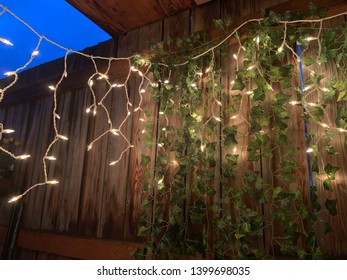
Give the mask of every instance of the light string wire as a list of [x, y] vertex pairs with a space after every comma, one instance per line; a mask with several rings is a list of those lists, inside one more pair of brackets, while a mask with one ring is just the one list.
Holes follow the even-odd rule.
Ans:
[[[120, 154], [119, 158], [109, 164], [114, 166], [121, 160], [123, 156], [130, 148], [134, 147], [121, 130], [133, 111], [143, 111], [142, 107], [143, 95], [147, 88], [148, 84], [155, 85], [147, 75], [151, 68], [150, 62], [146, 60], [146, 67], [144, 72], [132, 65], [132, 61], [139, 55], [134, 55], [127, 57], [106, 57], [89, 55], [80, 51], [75, 51], [67, 48], [59, 44], [40, 34], [26, 22], [0, 3], [1, 10], [0, 16], [7, 12], [17, 20], [23, 24], [39, 38], [38, 43], [28, 62], [14, 71], [7, 72], [7, 76], [14, 76], [13, 81], [8, 85], [0, 89], [0, 103], [6, 91], [16, 84], [18, 80], [18, 72], [26, 68], [32, 61], [37, 54], [42, 41], [44, 40], [66, 52], [64, 59], [64, 71], [57, 84], [49, 86], [53, 93], [54, 102], [53, 115], [53, 124], [55, 135], [54, 139], [49, 145], [42, 160], [43, 164], [44, 182], [38, 183], [30, 187], [23, 193], [11, 199], [9, 202], [15, 201], [21, 198], [37, 187], [49, 184], [59, 184], [57, 180], [49, 180], [47, 169], [47, 160], [56, 160], [56, 158], [49, 153], [54, 145], [60, 140], [69, 140], [66, 136], [60, 134], [57, 128], [57, 120], [61, 118], [57, 113], [57, 95], [58, 87], [68, 75], [67, 70], [67, 60], [68, 54], [75, 54], [83, 56], [91, 60], [95, 69], [95, 73], [88, 78], [88, 86], [93, 98], [93, 104], [88, 107], [85, 112], [90, 113], [92, 108], [94, 117], [99, 107], [106, 113], [109, 128], [89, 143], [87, 150], [90, 150], [94, 144], [108, 134], [111, 133], [117, 136], [121, 136], [127, 144], [125, 148]], [[107, 96], [111, 93], [113, 88], [123, 88], [127, 103], [126, 106], [126, 115], [118, 127], [114, 128], [110, 115], [109, 109], [103, 103]], [[319, 51], [322, 49], [319, 40], [321, 34], [323, 22], [331, 19], [346, 15], [347, 11], [335, 15], [318, 19], [308, 19], [289, 21], [278, 21], [278, 24], [284, 25], [284, 39], [278, 51], [281, 52], [285, 46], [299, 62], [301, 59], [294, 50], [286, 41], [287, 35], [287, 26], [291, 24], [316, 23], [320, 24], [319, 32], [317, 37], [306, 39], [318, 41]], [[251, 23], [256, 23], [260, 24], [265, 18], [258, 18], [245, 21], [228, 34], [222, 40], [206, 50], [192, 57], [191, 60], [195, 60], [204, 56], [210, 52], [214, 58], [214, 51], [234, 36], [236, 37], [239, 45], [238, 53], [234, 55], [237, 65], [237, 69], [239, 63], [238, 59], [241, 52], [244, 48], [238, 35], [240, 29]], [[112, 61], [128, 61], [128, 73], [124, 82], [119, 84], [114, 84], [110, 82], [108, 75]], [[133, 110], [131, 110], [133, 106], [129, 99], [127, 84], [133, 72], [142, 78], [138, 90], [138, 94], [140, 98], [138, 106]], [[93, 86], [95, 77], [99, 80], [105, 80], [108, 88], [103, 97], [97, 103], [97, 98]], [[108, 62], [107, 70], [103, 73], [99, 71], [95, 59], [104, 60]], [[0, 146], [0, 150], [6, 153], [16, 159], [26, 159], [30, 155], [23, 155], [17, 156]], [[347, 130], [333, 127], [324, 123], [320, 123], [324, 127], [328, 127], [339, 132], [347, 132]], [[4, 38], [0, 38], [0, 42], [7, 45], [14, 46], [11, 42]], [[302, 107], [314, 106], [303, 99], [301, 103]], [[172, 67], [179, 67], [188, 64], [190, 60], [176, 64]], [[214, 95], [214, 104], [222, 105]], [[260, 72], [257, 65], [251, 65], [248, 70], [255, 68]], [[161, 63], [159, 64], [165, 67], [169, 67], [167, 64]], [[212, 116], [214, 119], [219, 120], [219, 116]], [[292, 102], [292, 106], [300, 104]], [[159, 113], [165, 115], [165, 119], [168, 120], [164, 112]], [[1, 138], [3, 131], [0, 131]], [[319, 52], [317, 59], [319, 58]]]

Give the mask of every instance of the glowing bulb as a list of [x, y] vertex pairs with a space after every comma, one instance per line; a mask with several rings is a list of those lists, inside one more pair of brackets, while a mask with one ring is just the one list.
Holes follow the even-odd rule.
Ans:
[[144, 93], [146, 90], [145, 89], [141, 89], [140, 92], [140, 93]]
[[279, 53], [283, 52], [283, 46], [280, 46], [277, 51]]
[[222, 103], [218, 100], [215, 102], [220, 106], [222, 106]]
[[251, 90], [249, 91], [247, 91], [246, 94], [250, 95], [254, 92]]
[[237, 153], [237, 149], [236, 145], [233, 149], [233, 154], [235, 155]]
[[341, 128], [337, 129], [340, 131], [338, 132], [347, 132], [347, 130]]
[[138, 71], [133, 65], [132, 67], [131, 65], [130, 70], [135, 72]]
[[7, 45], [14, 46], [10, 41], [4, 38], [0, 38], [0, 41], [5, 44]]
[[201, 71], [200, 72], [196, 72], [197, 75], [201, 77], [203, 74]]
[[11, 76], [16, 74], [16, 72], [12, 71], [7, 71], [9, 72], [5, 72], [4, 75], [7, 76]]
[[23, 195], [19, 195], [17, 196], [16, 196], [12, 198], [7, 202], [10, 203], [17, 201], [23, 197]]
[[87, 108], [86, 111], [87, 114], [89, 114], [91, 110], [90, 108]]
[[298, 104], [302, 104], [301, 103], [300, 101], [290, 101], [289, 104], [293, 105], [293, 106]]
[[131, 114], [130, 110], [127, 114], [129, 117]]
[[158, 182], [158, 184], [159, 184], [163, 183], [164, 179], [164, 175]]
[[251, 70], [255, 68], [257, 66], [254, 65], [252, 65], [248, 67], [247, 70]]
[[192, 83], [191, 86], [195, 88], [197, 87], [196, 83]]
[[210, 72], [211, 68], [212, 67], [208, 67], [205, 69], [205, 73], [206, 73]]
[[166, 114], [162, 111], [159, 112], [160, 115], [163, 115]]
[[158, 147], [163, 147], [165, 145], [162, 143], [158, 143], [158, 145], [157, 143]]
[[204, 152], [204, 150], [206, 146], [205, 145], [201, 145], [200, 148], [201, 152]]
[[142, 122], [145, 122], [145, 119], [142, 118], [138, 119]]
[[60, 116], [56, 113], [53, 115], [58, 119], [60, 119]]
[[221, 119], [218, 117], [214, 116], [213, 118], [218, 122], [221, 122]]
[[134, 112], [136, 112], [142, 108], [138, 107], [134, 109]]
[[66, 141], [67, 140], [69, 139], [66, 137], [66, 136], [58, 134], [57, 136], [58, 138]]
[[11, 134], [9, 133], [13, 133], [16, 131], [12, 129], [5, 129], [1, 131], [3, 132], [1, 133]]
[[304, 90], [306, 91], [312, 88], [313, 86], [314, 85], [309, 85], [305, 87]]
[[261, 134], [265, 134], [265, 132], [262, 128], [259, 132]]
[[132, 107], [133, 106], [131, 102], [128, 102], [128, 105]]
[[329, 128], [329, 125], [328, 125], [324, 123], [322, 123], [321, 126], [325, 128]]
[[313, 148], [309, 148], [305, 151], [308, 153], [312, 153], [313, 152]]
[[110, 132], [115, 135], [119, 135], [119, 132], [118, 134], [119, 130], [115, 129], [111, 129], [111, 131]]
[[143, 134], [146, 133], [146, 129], [143, 129], [141, 133]]
[[128, 147], [133, 148], [134, 148], [134, 145], [131, 145]]
[[151, 83], [151, 86], [155, 88], [159, 86], [159, 84], [157, 83]]
[[40, 51], [36, 50], [32, 52], [32, 56], [36, 56], [40, 53], [38, 52]]
[[140, 71], [138, 71], [139, 73], [138, 72], [139, 76], [143, 77], [143, 73]]
[[327, 88], [322, 88], [322, 91], [327, 92], [330, 90]]
[[50, 85], [48, 88], [53, 91], [56, 89], [53, 85]]
[[51, 181], [46, 181], [46, 184], [49, 184], [54, 185], [52, 184], [57, 184], [60, 182], [56, 180], [49, 180]]
[[232, 80], [230, 83], [231, 87], [232, 86], [235, 84], [235, 80]]
[[96, 116], [97, 112], [96, 108], [94, 108], [93, 113], [94, 116]]
[[99, 74], [99, 77], [97, 79], [99, 80], [104, 79], [108, 79], [108, 76], [105, 74]]
[[57, 160], [56, 159], [56, 157], [52, 156], [46, 156], [45, 159], [53, 161]]
[[89, 146], [88, 144], [87, 151], [90, 151], [92, 148], [92, 144], [90, 144]]
[[94, 82], [95, 81], [91, 80], [88, 82], [88, 84], [90, 87], [93, 86]]
[[235, 54], [233, 54], [233, 58], [236, 60], [238, 60], [238, 56]]
[[308, 41], [312, 41], [318, 39], [314, 37], [308, 37], [304, 40]]
[[256, 40], [256, 42], [259, 46], [260, 41], [260, 37], [258, 36], [257, 36], [255, 42]]
[[164, 84], [168, 84], [169, 82], [169, 80], [167, 78], [164, 82]]
[[16, 157], [16, 159], [23, 160], [24, 160], [30, 157], [30, 155], [24, 154], [25, 155], [20, 155]]
[[231, 119], [235, 119], [239, 116], [238, 115], [234, 115], [229, 118]]

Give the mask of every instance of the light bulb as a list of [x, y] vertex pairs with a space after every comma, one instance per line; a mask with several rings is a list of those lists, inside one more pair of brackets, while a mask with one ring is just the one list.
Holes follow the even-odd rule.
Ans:
[[0, 38], [0, 41], [5, 44], [7, 45], [14, 46], [13, 43], [12, 43], [8, 40], [4, 38]]
[[309, 148], [305, 151], [308, 153], [312, 153], [313, 152], [313, 148]]
[[233, 58], [236, 60], [238, 60], [238, 56], [235, 54], [233, 54]]
[[53, 161], [57, 160], [56, 159], [56, 157], [52, 156], [46, 156], [45, 159]]
[[57, 184], [60, 182], [56, 180], [49, 180], [51, 181], [46, 181], [46, 184], [51, 184], [49, 185]]
[[119, 135], [119, 132], [118, 134], [119, 130], [115, 129], [111, 129], [110, 132], [115, 135]]
[[252, 65], [248, 67], [247, 70], [251, 70], [255, 68], [257, 66], [254, 65]]
[[277, 51], [279, 53], [283, 52], [283, 46], [280, 46]]
[[90, 151], [92, 148], [92, 144], [90, 144], [89, 146], [88, 144], [87, 151]]
[[16, 74], [16, 72], [12, 71], [7, 71], [9, 72], [5, 72], [4, 75], [7, 76], [11, 76]]
[[141, 89], [140, 92], [140, 93], [144, 93], [146, 90], [145, 89]]
[[10, 203], [17, 201], [23, 197], [23, 195], [19, 195], [17, 196], [16, 196], [12, 198], [7, 202]]
[[8, 134], [13, 133], [16, 131], [12, 129], [3, 129], [2, 132], [3, 133]]
[[91, 80], [88, 82], [88, 84], [90, 87], [93, 86], [94, 82], [95, 81]]
[[87, 114], [90, 113], [91, 109], [89, 108], [87, 108], [86, 111]]
[[32, 56], [36, 56], [40, 53], [38, 52], [40, 51], [36, 50], [32, 52]]
[[213, 117], [216, 121], [221, 122], [221, 119], [218, 117], [215, 116]]
[[66, 141], [67, 140], [69, 139], [66, 137], [66, 136], [58, 134], [57, 136], [58, 138]]
[[30, 155], [24, 154], [22, 155], [20, 155], [16, 157], [16, 159], [23, 160], [24, 160], [30, 157]]
[[48, 86], [49, 89], [53, 91], [56, 89], [53, 85]]

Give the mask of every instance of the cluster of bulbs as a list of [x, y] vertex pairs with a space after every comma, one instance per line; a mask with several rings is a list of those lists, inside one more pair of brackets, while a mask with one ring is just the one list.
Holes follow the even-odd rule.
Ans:
[[[89, 88], [93, 98], [93, 103], [86, 109], [86, 113], [96, 116], [99, 110], [103, 110], [107, 117], [108, 129], [101, 134], [89, 143], [87, 147], [88, 152], [92, 149], [96, 142], [108, 134], [112, 134], [125, 140], [126, 146], [117, 159], [108, 164], [114, 165], [120, 162], [124, 154], [130, 149], [135, 147], [123, 133], [122, 128], [133, 112], [142, 111], [143, 96], [148, 86], [157, 87], [158, 85], [150, 80], [148, 73], [151, 67], [149, 61], [145, 62], [146, 66], [144, 71], [142, 71], [131, 63], [134, 56], [122, 58], [106, 57], [96, 57], [80, 52], [68, 49], [41, 35], [28, 24], [16, 15], [6, 7], [0, 4], [1, 11], [0, 16], [7, 12], [31, 30], [38, 38], [38, 42], [27, 63], [14, 71], [5, 72], [5, 76], [14, 77], [12, 82], [5, 87], [0, 89], [0, 103], [2, 100], [5, 92], [9, 89], [17, 82], [19, 71], [25, 69], [39, 53], [39, 48], [43, 40], [48, 42], [65, 51], [64, 64], [64, 70], [58, 82], [54, 85], [50, 85], [49, 88], [53, 93], [54, 104], [53, 111], [53, 126], [55, 134], [54, 138], [48, 147], [42, 159], [44, 177], [44, 181], [36, 184], [30, 187], [24, 192], [10, 199], [10, 203], [18, 200], [22, 198], [32, 190], [40, 186], [47, 185], [54, 185], [60, 183], [55, 179], [49, 179], [47, 169], [47, 161], [53, 161], [57, 160], [55, 156], [50, 153], [53, 146], [60, 140], [68, 140], [67, 137], [59, 133], [57, 126], [57, 121], [61, 118], [57, 113], [57, 92], [61, 83], [67, 76], [67, 58], [70, 53], [74, 53], [88, 58], [93, 62], [95, 69], [95, 73], [89, 77], [87, 85]], [[245, 49], [241, 42], [238, 33], [240, 29], [251, 23], [261, 23], [264, 18], [259, 18], [246, 21], [237, 27], [222, 40], [211, 48], [191, 58], [193, 60], [197, 59], [207, 54], [211, 53], [212, 58], [209, 65], [205, 70], [205, 74], [214, 70], [214, 51], [234, 36], [238, 41], [239, 47], [237, 53], [232, 55], [236, 62], [237, 71], [239, 66], [239, 58]], [[113, 88], [118, 88], [123, 89], [126, 99], [126, 113], [122, 121], [118, 127], [115, 127], [110, 116], [110, 113], [104, 102], [107, 96], [111, 93]], [[346, 12], [334, 16], [318, 19], [314, 19], [290, 21], [282, 21], [278, 22], [284, 26], [284, 32], [283, 41], [277, 51], [282, 53], [286, 47], [298, 61], [302, 60], [287, 42], [287, 26], [291, 24], [314, 23], [318, 23], [320, 27], [317, 37], [307, 37], [306, 41], [317, 41], [320, 50], [320, 36], [323, 21], [347, 14]], [[112, 61], [126, 61], [128, 64], [128, 72], [125, 79], [122, 83], [112, 83], [108, 74], [110, 67], [104, 72], [100, 72], [95, 62], [96, 58], [106, 61], [110, 66]], [[139, 104], [136, 107], [130, 102], [127, 87], [129, 80], [132, 75], [138, 75], [140, 82], [137, 92], [140, 98]], [[108, 88], [101, 99], [97, 101], [95, 90], [95, 84], [99, 80], [105, 82]], [[212, 119], [218, 122], [222, 122], [220, 116], [214, 112], [214, 105], [223, 106], [221, 100], [218, 99], [218, 94], [213, 91], [212, 96], [214, 101], [212, 107]], [[319, 106], [319, 104], [307, 102], [303, 99], [302, 101], [291, 101], [290, 105], [301, 105], [305, 107], [314, 106]], [[0, 146], [1, 151], [6, 153], [16, 159], [24, 160], [31, 156], [26, 154], [17, 156], [8, 151]], [[347, 130], [337, 128], [322, 122], [320, 126], [331, 129], [335, 129], [339, 132], [347, 132]], [[3, 129], [3, 125], [0, 123], [0, 139], [3, 133], [13, 133], [14, 131], [10, 129]], [[0, 37], [0, 42], [9, 46], [13, 46], [13, 43], [4, 38]], [[262, 74], [258, 68], [256, 62], [246, 69], [250, 71], [256, 69]], [[158, 115], [165, 117], [166, 123], [170, 122], [163, 110]], [[254, 40], [259, 48], [260, 40], [258, 36]], [[173, 66], [178, 67], [188, 64], [187, 61]], [[240, 117], [240, 114], [234, 114], [230, 119], [236, 119]], [[170, 75], [163, 83], [167, 85], [170, 81]], [[254, 91], [248, 90], [245, 94], [252, 95]], [[164, 143], [157, 143], [158, 147], [163, 147]], [[145, 116], [139, 120], [146, 122]], [[202, 144], [201, 148], [202, 152], [206, 148]], [[192, 87], [197, 87], [197, 84], [193, 82]], [[307, 153], [314, 151], [309, 148]], [[196, 73], [201, 77], [203, 73]], [[232, 152], [236, 154], [236, 147]], [[232, 86], [236, 81], [231, 81]], [[323, 92], [328, 89], [322, 88]], [[145, 128], [142, 132], [146, 132]]]

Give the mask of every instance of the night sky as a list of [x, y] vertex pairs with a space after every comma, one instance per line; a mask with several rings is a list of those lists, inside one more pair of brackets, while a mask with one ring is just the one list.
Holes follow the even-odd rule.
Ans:
[[[75, 50], [81, 50], [87, 47], [95, 45], [100, 42], [108, 40], [110, 36], [64, 0], [0, 0], [0, 4], [6, 7], [29, 24], [40, 34], [67, 48]], [[0, 43], [0, 78], [4, 77], [4, 73], [8, 71], [12, 71], [25, 64], [38, 42], [38, 37], [29, 30], [29, 29], [6, 12], [0, 18], [0, 37], [10, 40], [15, 46], [10, 46]], [[48, 61], [64, 56], [66, 52], [44, 41], [43, 41], [39, 49], [39, 53], [29, 67], [30, 68]]]

